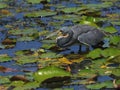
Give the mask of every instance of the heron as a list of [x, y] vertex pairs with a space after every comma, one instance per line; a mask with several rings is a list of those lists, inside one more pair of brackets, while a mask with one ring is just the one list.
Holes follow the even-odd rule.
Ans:
[[86, 45], [88, 50], [90, 46], [94, 46], [101, 42], [106, 35], [105, 32], [95, 27], [87, 25], [82, 25], [78, 24], [80, 25], [75, 25], [71, 27], [62, 27], [60, 30], [60, 31], [62, 34], [62, 35], [56, 38], [56, 42], [58, 47], [63, 48], [65, 48], [71, 46], [75, 44], [79, 44], [79, 51], [81, 51], [81, 45]]

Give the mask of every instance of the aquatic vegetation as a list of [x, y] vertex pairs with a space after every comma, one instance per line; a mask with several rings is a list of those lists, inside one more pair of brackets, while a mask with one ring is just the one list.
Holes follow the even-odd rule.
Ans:
[[[25, 0], [27, 1], [21, 0], [0, 0], [0, 7], [0, 40], [0, 89], [5, 90], [9, 89], [20, 90], [43, 89], [43, 88], [48, 89], [59, 90], [63, 89], [68, 90], [74, 90], [75, 85], [82, 87], [80, 85], [84, 85], [84, 88], [91, 89], [114, 88], [116, 88], [113, 82], [115, 78], [118, 87], [120, 84], [120, 80], [119, 78], [120, 72], [120, 21], [119, 0], [96, 0], [98, 1], [92, 0], [93, 1], [87, 0], [77, 0], [73, 1], [57, 0]], [[78, 48], [76, 45], [71, 46], [66, 49], [59, 48], [56, 44], [56, 38], [59, 35], [51, 35], [62, 27], [65, 26], [72, 26], [78, 24], [86, 24], [91, 26], [96, 27], [104, 31], [108, 35], [104, 39], [104, 43], [101, 47], [92, 49], [88, 52], [84, 52], [84, 46], [82, 46], [82, 52], [80, 54], [77, 52]], [[50, 85], [47, 83], [50, 82]]]

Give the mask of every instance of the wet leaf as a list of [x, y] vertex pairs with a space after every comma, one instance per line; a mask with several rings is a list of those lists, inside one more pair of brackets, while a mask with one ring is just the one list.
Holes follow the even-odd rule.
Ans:
[[55, 15], [58, 13], [56, 12], [55, 12], [48, 10], [39, 10], [41, 11], [37, 11], [26, 13], [25, 16], [28, 17], [40, 17], [41, 16], [42, 17]]
[[64, 71], [64, 70], [54, 66], [49, 66], [47, 67], [46, 67], [37, 71], [36, 73], [35, 71], [34, 77], [37, 82], [42, 83], [44, 80], [55, 77], [61, 77], [70, 76], [70, 73], [66, 71]]
[[12, 58], [6, 54], [1, 54], [0, 57], [0, 62], [3, 62], [12, 60]]
[[117, 29], [113, 28], [115, 27], [109, 26], [110, 27], [106, 27], [102, 29], [106, 32], [112, 33], [116, 33], [117, 31]]

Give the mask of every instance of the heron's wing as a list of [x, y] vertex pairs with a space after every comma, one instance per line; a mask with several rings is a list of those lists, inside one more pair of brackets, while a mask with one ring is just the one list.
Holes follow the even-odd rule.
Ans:
[[86, 45], [96, 45], [97, 44], [103, 39], [104, 35], [102, 32], [96, 29], [97, 30], [92, 30], [86, 33], [84, 33], [78, 36], [78, 38], [79, 42], [80, 42]]

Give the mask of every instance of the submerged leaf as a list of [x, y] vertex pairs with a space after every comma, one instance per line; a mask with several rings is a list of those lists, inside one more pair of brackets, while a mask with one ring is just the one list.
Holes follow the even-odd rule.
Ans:
[[55, 77], [63, 77], [72, 75], [68, 72], [63, 70], [63, 69], [53, 66], [50, 66], [46, 67], [37, 71], [36, 73], [35, 71], [34, 78], [37, 82], [42, 83], [44, 80]]

